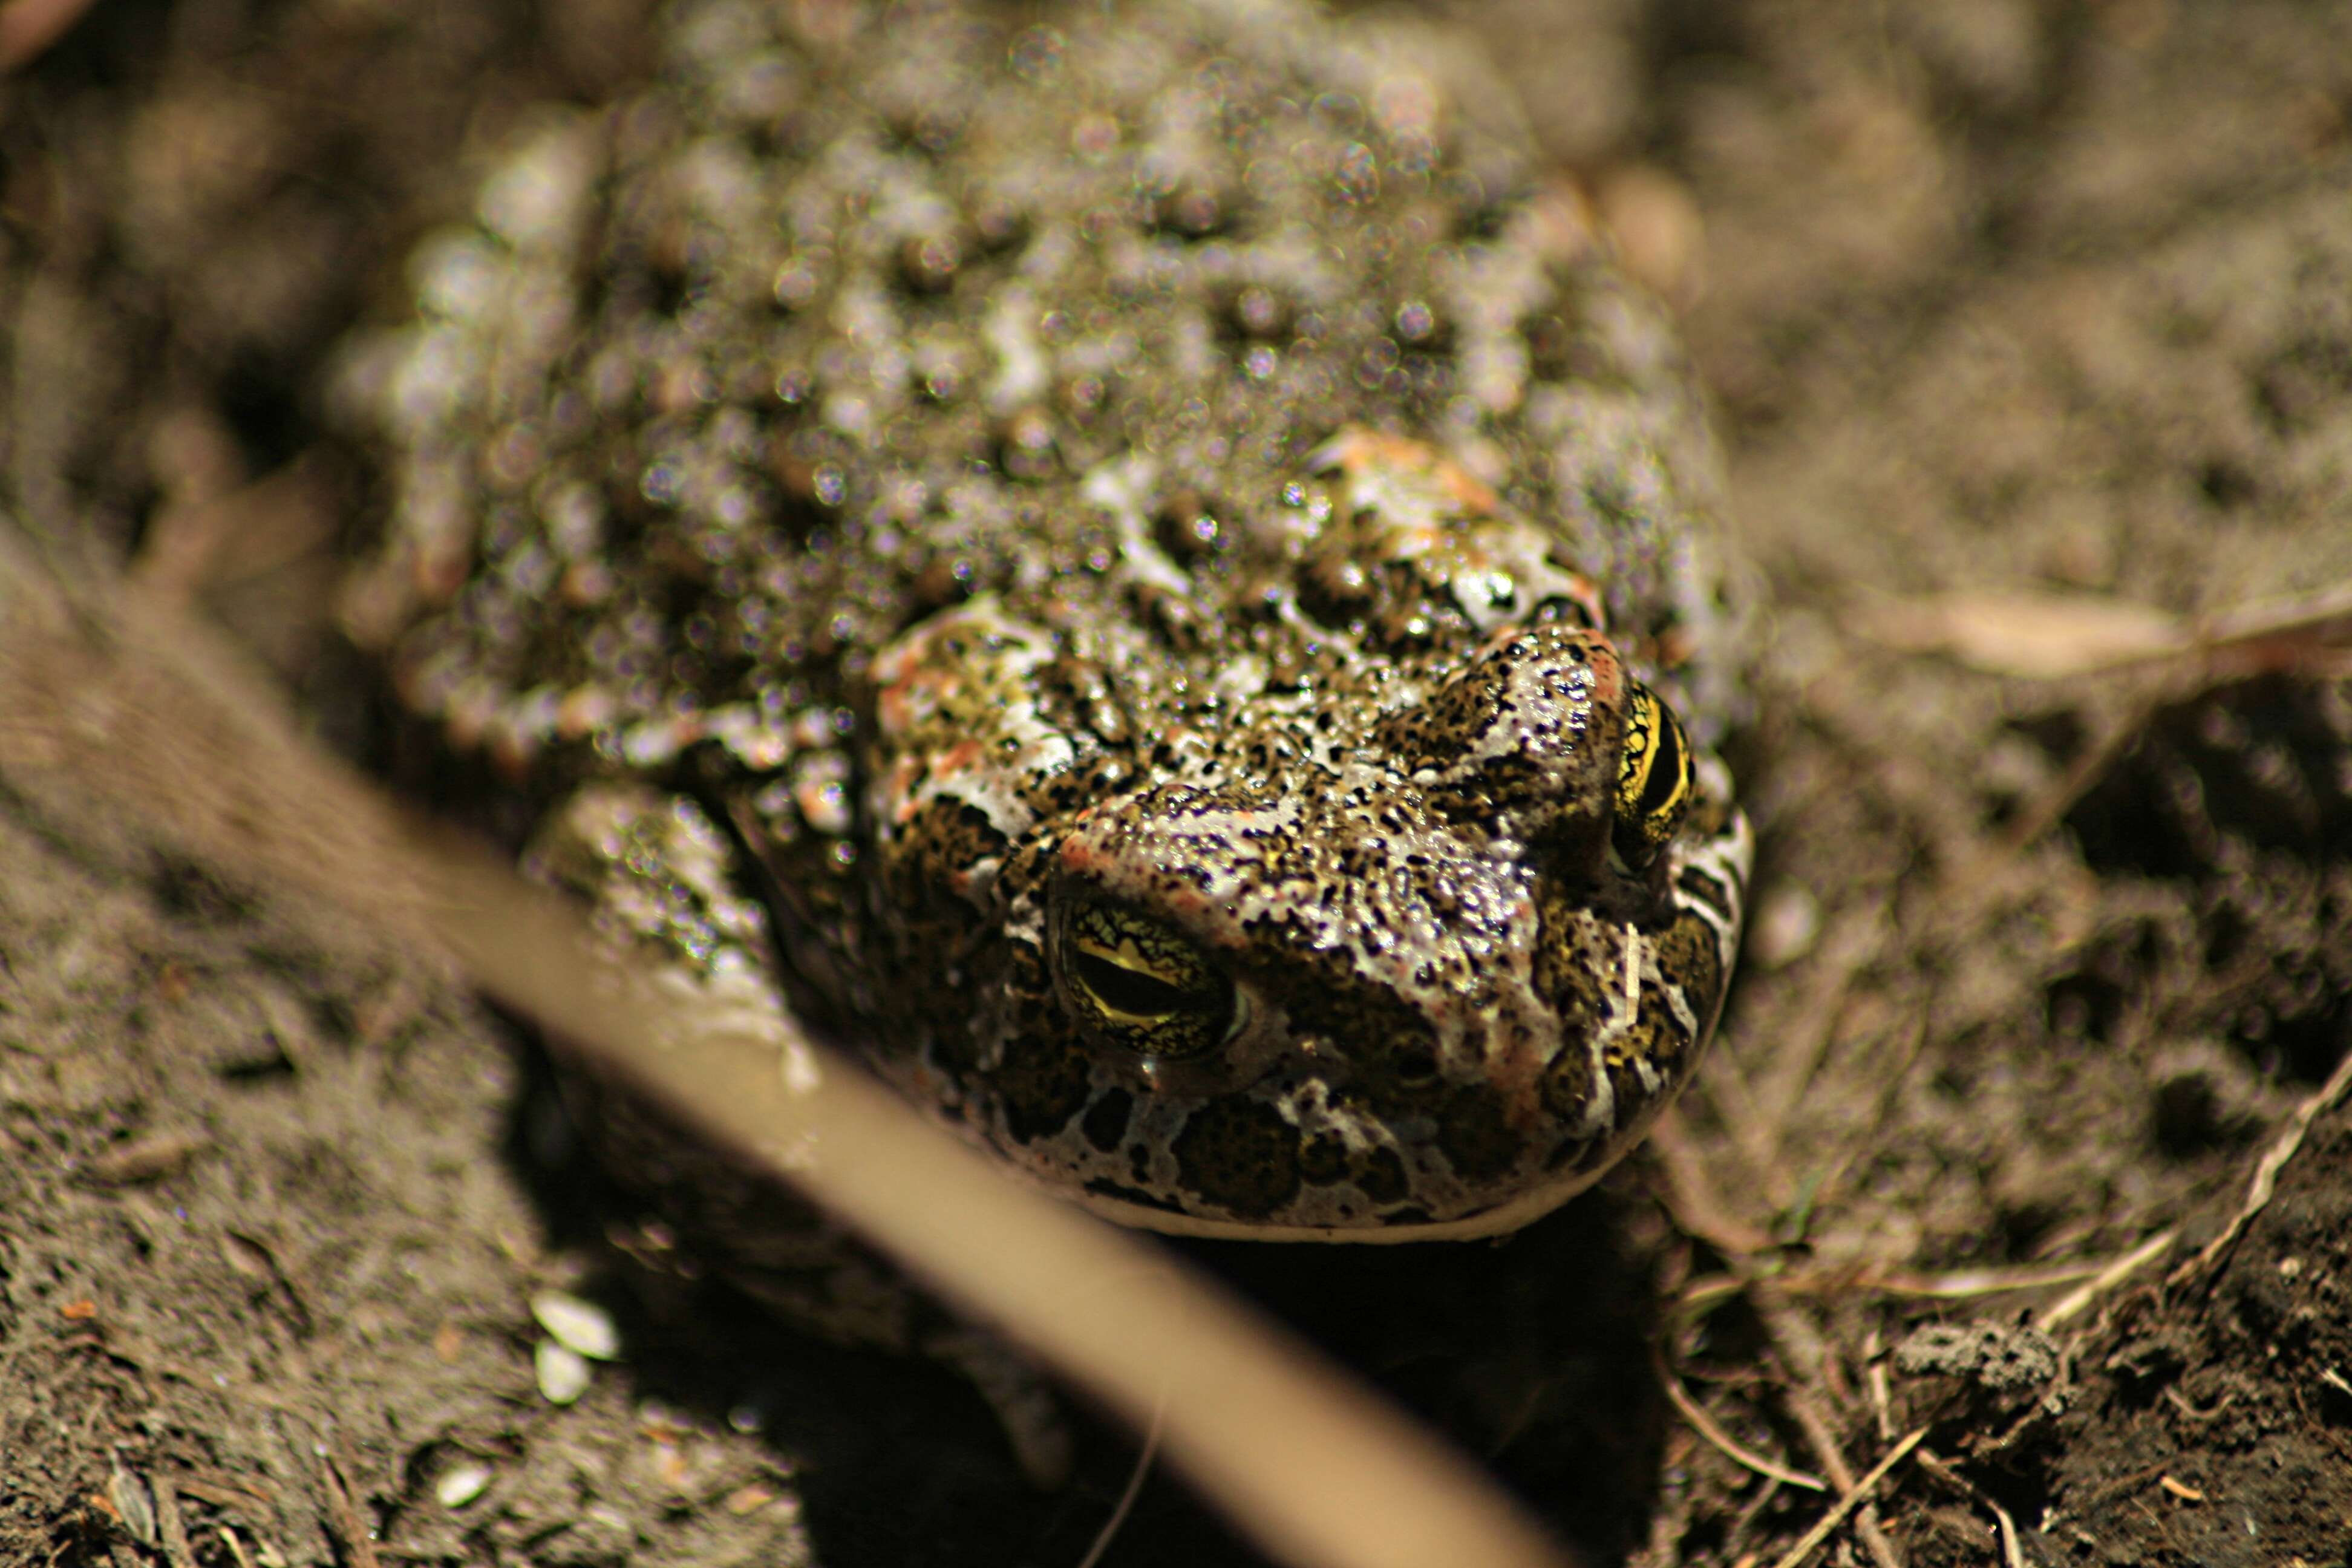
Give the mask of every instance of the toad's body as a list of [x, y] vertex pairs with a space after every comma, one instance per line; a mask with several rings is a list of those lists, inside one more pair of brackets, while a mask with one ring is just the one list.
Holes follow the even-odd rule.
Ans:
[[1507, 107], [1440, 43], [1240, 0], [1107, 8], [810, 7], [699, 0], [674, 13], [663, 81], [613, 114], [546, 131], [484, 187], [479, 225], [420, 258], [421, 315], [360, 380], [398, 453], [390, 548], [355, 601], [415, 706], [569, 795], [541, 854], [625, 930], [861, 1048], [884, 1075], [1022, 1171], [1127, 1221], [1212, 1235], [1381, 1239], [1490, 1233], [1527, 1221], [1593, 1179], [1688, 1077], [1714, 1024], [1738, 933], [1748, 841], [1712, 747], [1730, 680], [1715, 557], [1711, 456], [1667, 329], [1542, 179]]

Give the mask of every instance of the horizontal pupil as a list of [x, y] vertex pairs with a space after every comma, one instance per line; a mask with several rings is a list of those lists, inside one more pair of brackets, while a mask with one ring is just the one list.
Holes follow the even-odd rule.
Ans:
[[1073, 955], [1079, 980], [1106, 1009], [1140, 1017], [1162, 1017], [1198, 1004], [1190, 992], [1151, 975], [1124, 966], [1080, 950]]

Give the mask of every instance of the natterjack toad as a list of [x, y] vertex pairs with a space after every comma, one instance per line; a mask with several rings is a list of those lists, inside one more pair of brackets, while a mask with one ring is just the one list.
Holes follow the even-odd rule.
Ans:
[[1716, 1021], [1738, 943], [1750, 841], [1715, 752], [1733, 681], [1717, 555], [1714, 458], [1669, 328], [1536, 159], [1507, 97], [1443, 36], [1255, 0], [1050, 7], [689, 0], [671, 13], [660, 80], [614, 110], [549, 125], [488, 178], [475, 224], [420, 253], [417, 321], [383, 341], [352, 381], [395, 454], [386, 552], [352, 597], [353, 625], [387, 649], [404, 700], [561, 797], [540, 860], [696, 974], [856, 1047], [878, 1072], [1014, 1169], [1117, 1220], [1195, 1235], [1370, 1241], [1486, 1235], [1525, 1224], [1594, 1180], [1691, 1076]]

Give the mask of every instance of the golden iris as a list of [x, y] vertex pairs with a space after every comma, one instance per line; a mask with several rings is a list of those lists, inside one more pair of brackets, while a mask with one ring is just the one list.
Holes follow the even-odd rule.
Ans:
[[1675, 712], [1644, 685], [1631, 684], [1615, 798], [1612, 843], [1628, 868], [1638, 871], [1648, 867], [1673, 839], [1692, 800], [1696, 786], [1688, 740]]
[[1066, 1003], [1097, 1038], [1139, 1056], [1180, 1059], [1203, 1056], [1223, 1047], [1238, 1029], [1240, 1009], [1234, 984], [1194, 944], [1159, 921], [1118, 905], [1086, 900], [1066, 910], [1056, 928], [1055, 958]]

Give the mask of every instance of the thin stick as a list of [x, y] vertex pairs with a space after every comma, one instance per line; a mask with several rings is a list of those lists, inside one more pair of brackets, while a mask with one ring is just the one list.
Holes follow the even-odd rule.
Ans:
[[1871, 1494], [1889, 1472], [1920, 1445], [1929, 1429], [1923, 1426], [1906, 1436], [1843, 1497], [1773, 1567], [1778, 1568], [1799, 1568]]
[[[720, 1144], [795, 1183], [964, 1308], [996, 1324], [1139, 1428], [1169, 1391], [1165, 1446], [1171, 1459], [1274, 1557], [1291, 1563], [1405, 1568], [1433, 1563], [1534, 1568], [1571, 1559], [1478, 1469], [1286, 1333], [1135, 1238], [1015, 1184], [861, 1072], [790, 1029], [779, 1030], [603, 955], [579, 910], [484, 857], [416, 827], [294, 732], [273, 693], [215, 637], [152, 599], [94, 589], [70, 595], [0, 531], [0, 773], [75, 789], [89, 803], [133, 813], [158, 837], [357, 909], [393, 928], [430, 930], [487, 990], [676, 1108]], [[1080, 1311], [1071, 1281], [1101, 1281], [1087, 1306]], [[373, 1550], [362, 1532], [345, 1544], [356, 1563]]]
[[2063, 776], [2015, 816], [1998, 837], [2002, 848], [2015, 854], [2034, 844], [2080, 802], [2140, 739], [2160, 705], [2161, 687], [2136, 694], [2126, 712], [2110, 726], [2105, 735], [2073, 762]]
[[[1840, 1497], [1851, 1496], [1858, 1489], [1853, 1475], [1812, 1393], [1821, 1384], [1818, 1365], [1807, 1369], [1804, 1381], [1787, 1386], [1783, 1397]], [[1877, 1523], [1874, 1509], [1864, 1506], [1855, 1522], [1856, 1534], [1881, 1568], [1900, 1568], [1899, 1560]], [[1764, 1312], [1765, 1322], [1783, 1357], [1788, 1358], [1791, 1342], [1788, 1321], [1790, 1314], [1784, 1303], [1774, 1302]]]
[[1932, 1450], [1922, 1447], [1916, 1456], [1922, 1468], [1987, 1509], [1994, 1515], [2003, 1548], [2003, 1568], [2028, 1568], [2013, 1519], [1998, 1500], [1969, 1480]]
[[1890, 1381], [1883, 1351], [1883, 1342], [1879, 1327], [1873, 1323], [1865, 1338], [1864, 1352], [1871, 1403], [1880, 1442], [1891, 1442], [1895, 1435]]
[[1675, 1409], [1704, 1439], [1739, 1465], [1773, 1480], [1801, 1489], [1826, 1492], [1830, 1488], [1824, 1479], [1780, 1464], [1745, 1447], [1722, 1429], [1672, 1373], [1660, 1352], [1654, 1360], [1661, 1384]]

